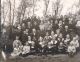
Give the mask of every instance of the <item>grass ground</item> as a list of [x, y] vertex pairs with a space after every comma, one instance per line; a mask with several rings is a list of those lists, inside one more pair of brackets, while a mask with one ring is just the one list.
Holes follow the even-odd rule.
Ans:
[[[2, 59], [2, 57], [0, 57], [0, 62], [80, 62], [80, 53], [78, 53], [78, 54], [71, 58], [71, 57], [68, 56], [69, 55], [59, 54], [59, 55], [48, 55], [48, 56], [34, 56], [34, 55], [30, 55], [30, 56], [23, 58], [22, 57], [17, 57], [17, 58], [10, 58], [10, 59], [8, 59], [5, 61]], [[0, 56], [1, 56], [1, 55]]]

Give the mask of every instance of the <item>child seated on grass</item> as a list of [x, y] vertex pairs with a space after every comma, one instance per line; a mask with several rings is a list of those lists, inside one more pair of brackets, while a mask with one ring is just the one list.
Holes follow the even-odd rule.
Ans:
[[75, 48], [74, 44], [70, 44], [68, 47], [67, 51], [69, 56], [71, 57], [75, 55], [76, 51], [76, 46]]
[[18, 36], [16, 36], [16, 40], [14, 40], [13, 45], [13, 53], [12, 51], [11, 56], [16, 57], [14, 56], [19, 56], [22, 51], [22, 47], [23, 47], [20, 41]]
[[28, 55], [30, 52], [30, 47], [28, 43], [28, 42], [25, 43], [27, 44], [23, 46], [22, 56], [24, 57]]
[[69, 43], [74, 45], [73, 46], [76, 48], [77, 51], [79, 48], [79, 42], [77, 38], [75, 37], [73, 37], [73, 40]]

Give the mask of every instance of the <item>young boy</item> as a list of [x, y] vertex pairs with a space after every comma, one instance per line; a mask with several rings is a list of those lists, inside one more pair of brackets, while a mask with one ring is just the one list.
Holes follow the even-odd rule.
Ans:
[[67, 34], [65, 39], [64, 42], [65, 52], [66, 52], [71, 39], [70, 40], [70, 36], [71, 35]]
[[64, 53], [64, 43], [63, 42], [59, 42], [58, 47], [58, 52], [60, 53]]
[[28, 36], [28, 43], [30, 47], [30, 53], [34, 53], [35, 51], [35, 43], [36, 42], [32, 41], [31, 36]]
[[53, 39], [50, 40], [50, 42], [48, 42], [48, 51], [49, 51], [53, 54], [55, 54], [57, 51], [57, 42], [55, 36], [51, 38]]
[[39, 42], [39, 49], [41, 53], [42, 53], [42, 52], [44, 45], [43, 41], [43, 37], [40, 36], [38, 40]]
[[50, 39], [49, 33], [47, 32], [46, 31], [46, 36], [44, 38], [44, 44], [43, 51], [46, 56], [48, 49], [48, 47], [47, 46]]

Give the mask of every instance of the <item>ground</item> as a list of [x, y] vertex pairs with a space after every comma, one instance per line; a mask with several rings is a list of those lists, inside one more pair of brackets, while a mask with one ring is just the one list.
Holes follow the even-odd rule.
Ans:
[[[31, 55], [27, 57], [23, 58], [22, 57], [12, 58], [8, 59], [5, 61], [1, 58], [0, 57], [0, 62], [80, 62], [80, 51], [78, 54], [73, 57], [72, 58], [67, 55], [63, 54], [54, 55], [42, 56], [35, 56]], [[0, 54], [0, 56], [1, 56], [1, 55]]]

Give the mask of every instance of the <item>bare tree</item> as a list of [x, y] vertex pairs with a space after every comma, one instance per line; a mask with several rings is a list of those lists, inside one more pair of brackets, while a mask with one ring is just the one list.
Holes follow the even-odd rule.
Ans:
[[9, 13], [9, 17], [10, 25], [12, 25], [11, 14], [11, 9], [12, 11], [11, 5], [11, 1], [9, 0], [9, 8], [10, 12]]
[[47, 14], [48, 7], [50, 0], [44, 0], [45, 4], [45, 7], [44, 16], [48, 15]]
[[[0, 10], [0, 38], [1, 38], [1, 10]], [[0, 8], [1, 8], [1, 4], [0, 4]], [[1, 3], [1, 2], [0, 2]]]
[[35, 1], [33, 0], [33, 15], [34, 17], [35, 7]]
[[9, 11], [10, 9], [9, 14], [9, 20], [10, 24], [9, 31], [10, 32], [9, 35], [10, 39], [12, 36], [12, 26], [13, 24], [11, 18], [12, 17], [11, 14], [12, 7], [10, 6], [12, 5], [10, 0], [9, 1]]
[[60, 15], [63, 8], [63, 5], [61, 4], [61, 0], [56, 0], [55, 4], [54, 2], [54, 7], [55, 11], [53, 12], [55, 12], [55, 16], [59, 16]]
[[76, 11], [78, 8], [78, 11], [75, 12], [77, 12], [76, 15], [78, 13], [79, 16], [80, 12], [80, 0], [77, 0], [78, 2], [76, 5], [75, 1], [72, 7], [75, 6], [76, 7]]
[[[14, 17], [15, 17], [15, 0], [14, 0], [14, 8], [13, 8], [13, 19], [12, 19], [12, 23], [14, 23]], [[14, 25], [12, 24], [12, 25]]]
[[[8, 10], [6, 8], [7, 2], [5, 2], [3, 1], [1, 6], [1, 10], [2, 14], [1, 12], [2, 16], [1, 14], [2, 18], [1, 17], [3, 24], [4, 26], [4, 24], [6, 20], [5, 20], [7, 16], [8, 12]], [[6, 10], [5, 11], [5, 9], [6, 9]]]
[[33, 6], [32, 5], [32, 0], [21, 0], [20, 4], [18, 8], [18, 16], [17, 17], [20, 23], [21, 23], [24, 18], [26, 10], [26, 8]]
[[80, 14], [80, 0], [79, 1], [78, 5], [79, 11], [79, 16]]

